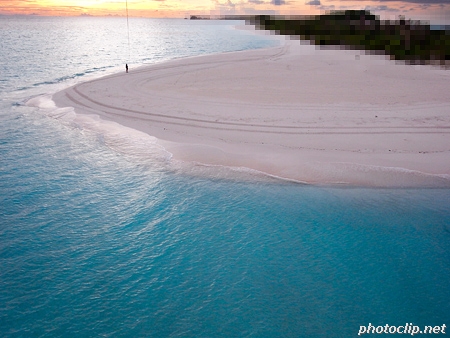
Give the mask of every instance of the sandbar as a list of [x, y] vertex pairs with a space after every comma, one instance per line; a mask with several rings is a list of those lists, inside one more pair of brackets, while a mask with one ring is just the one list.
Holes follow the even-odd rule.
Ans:
[[381, 56], [368, 55], [360, 51], [335, 49], [322, 50], [315, 46], [287, 39], [277, 47], [178, 59], [143, 67], [78, 84], [55, 94], [53, 98], [58, 107], [74, 107], [77, 113], [95, 114], [118, 123], [144, 132], [157, 138], [159, 143], [178, 160], [205, 164], [247, 168], [285, 179], [313, 184], [334, 184], [376, 186], [417, 186], [450, 187], [450, 71], [438, 67], [402, 65]]

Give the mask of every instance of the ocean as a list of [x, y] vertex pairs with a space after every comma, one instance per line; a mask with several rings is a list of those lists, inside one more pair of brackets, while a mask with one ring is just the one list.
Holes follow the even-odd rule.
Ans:
[[197, 21], [170, 19], [130, 19], [130, 45], [125, 18], [64, 18], [0, 16], [0, 337], [355, 337], [365, 327], [396, 326], [405, 328], [450, 325], [450, 189], [384, 188], [317, 186], [282, 181], [251, 170], [177, 162], [148, 135], [73, 114], [54, 114], [50, 98], [52, 94], [73, 84], [124, 70], [126, 61], [132, 67], [183, 57], [274, 46], [277, 40], [232, 28], [243, 23], [238, 21]]

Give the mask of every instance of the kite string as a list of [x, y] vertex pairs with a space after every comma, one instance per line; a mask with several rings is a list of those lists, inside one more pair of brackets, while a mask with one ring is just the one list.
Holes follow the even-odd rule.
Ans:
[[130, 40], [129, 23], [128, 6], [128, 1], [126, 0], [126, 9], [127, 21], [127, 25], [128, 41], [128, 62], [131, 60], [129, 60], [130, 58]]

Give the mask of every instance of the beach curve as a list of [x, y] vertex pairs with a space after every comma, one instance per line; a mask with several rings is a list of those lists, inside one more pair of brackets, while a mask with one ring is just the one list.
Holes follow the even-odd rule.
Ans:
[[74, 107], [76, 112], [94, 114], [157, 137], [159, 143], [177, 159], [207, 164], [249, 168], [287, 179], [318, 184], [340, 184], [382, 186], [450, 186], [450, 100], [448, 96], [449, 72], [427, 66], [412, 66], [400, 65], [379, 56], [365, 55], [358, 51], [338, 50], [319, 50], [314, 46], [302, 44], [298, 41], [286, 40], [281, 47], [179, 59], [144, 67], [78, 84], [54, 95], [53, 99], [58, 107]]

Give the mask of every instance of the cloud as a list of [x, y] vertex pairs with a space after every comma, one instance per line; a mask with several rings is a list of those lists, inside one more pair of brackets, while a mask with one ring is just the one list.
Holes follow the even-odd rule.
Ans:
[[248, 3], [254, 4], [258, 5], [266, 3], [264, 2], [266, 1], [258, 0], [248, 0]]
[[217, 6], [233, 8], [237, 5], [233, 3], [232, 4], [231, 0], [228, 0], [224, 3], [222, 3], [218, 0], [212, 0], [213, 3]]
[[272, 4], [276, 6], [280, 6], [285, 4], [287, 3], [283, 0], [271, 0], [271, 4]]
[[307, 5], [316, 6], [320, 6], [321, 4], [320, 0], [311, 0], [311, 1], [304, 3]]
[[366, 6], [365, 9], [366, 10], [373, 12], [385, 11], [392, 12], [399, 12], [400, 10], [401, 9], [385, 6], [387, 5], [382, 5], [378, 6]]
[[[449, 0], [374, 0], [377, 2], [403, 2], [419, 4], [425, 5], [438, 4], [449, 4]], [[353, 0], [338, 0], [341, 1], [355, 1]], [[361, 0], [364, 1], [366, 0]]]
[[318, 8], [320, 8], [320, 10], [325, 11], [332, 11], [336, 10], [336, 6], [335, 5], [331, 5], [325, 6], [326, 5], [322, 5]]
[[235, 14], [235, 12], [237, 5], [230, 0], [227, 0], [223, 2], [221, 2], [218, 0], [211, 0], [212, 3], [214, 7], [213, 13], [222, 15], [227, 14]]

